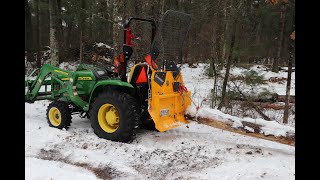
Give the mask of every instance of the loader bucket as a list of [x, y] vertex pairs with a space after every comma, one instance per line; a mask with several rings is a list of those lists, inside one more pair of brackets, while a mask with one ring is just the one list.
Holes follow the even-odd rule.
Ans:
[[151, 80], [151, 98], [149, 98], [149, 106], [148, 111], [153, 120], [155, 124], [156, 129], [161, 132], [174, 128], [183, 124], [187, 124], [188, 123], [185, 118], [184, 115], [186, 109], [191, 103], [191, 92], [187, 91], [184, 87], [183, 81], [182, 77], [181, 72], [174, 77], [174, 71], [159, 72], [161, 71], [156, 71], [152, 73]]

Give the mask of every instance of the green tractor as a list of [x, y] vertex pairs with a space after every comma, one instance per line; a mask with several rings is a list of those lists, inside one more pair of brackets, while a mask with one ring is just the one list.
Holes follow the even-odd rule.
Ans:
[[[191, 21], [190, 15], [174, 11], [167, 11], [164, 15], [158, 32], [154, 21], [140, 18], [129, 18], [123, 23], [124, 31], [124, 41], [122, 57], [119, 62], [119, 66], [115, 63], [107, 63], [103, 66], [92, 65], [88, 64], [79, 64], [75, 71], [67, 71], [48, 64], [44, 64], [39, 71], [38, 75], [32, 80], [28, 78], [25, 82], [26, 90], [25, 97], [25, 101], [32, 104], [34, 101], [47, 99], [52, 101], [47, 108], [47, 119], [49, 126], [60, 129], [68, 129], [71, 123], [72, 114], [79, 114], [85, 118], [89, 118], [94, 132], [98, 137], [114, 141], [127, 142], [133, 139], [134, 135], [134, 131], [140, 124], [153, 124], [155, 129], [161, 132], [174, 128], [182, 124], [188, 123], [184, 116], [185, 110], [191, 103], [190, 92], [185, 88], [181, 73], [174, 60], [170, 60], [161, 54], [170, 54], [163, 45], [167, 44], [171, 44], [170, 48], [174, 48], [174, 43], [179, 52], [175, 50], [173, 59], [175, 58], [182, 61], [182, 45], [186, 38]], [[152, 40], [150, 51], [145, 57], [146, 63], [136, 64], [131, 70], [128, 78], [127, 71], [127, 64], [133, 52], [133, 45], [131, 40], [135, 38], [130, 27], [131, 21], [142, 21], [151, 24], [152, 28], [151, 36]], [[168, 32], [172, 32], [173, 35], [167, 36]], [[34, 75], [35, 69], [30, 75]]]

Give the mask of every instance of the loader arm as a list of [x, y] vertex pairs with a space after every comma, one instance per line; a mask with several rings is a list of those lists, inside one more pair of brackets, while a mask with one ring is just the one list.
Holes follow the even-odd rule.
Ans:
[[[42, 85], [47, 85], [51, 84], [50, 81], [44, 80], [51, 74], [60, 74], [66, 77], [68, 77], [68, 72], [63, 71], [60, 69], [50, 65], [46, 64], [44, 64], [40, 70], [40, 71], [37, 77], [33, 80], [28, 80], [27, 86], [28, 84], [29, 86], [28, 92], [25, 98], [27, 99], [25, 100], [29, 100], [31, 101], [35, 99], [38, 94], [40, 89]], [[33, 84], [30, 84], [31, 83]]]
[[[71, 100], [75, 104], [80, 107], [85, 111], [88, 111], [89, 107], [89, 103], [83, 100], [78, 96], [78, 92], [76, 90], [76, 85], [79, 75], [78, 73], [74, 73], [69, 71], [66, 71], [48, 64], [44, 64], [41, 69], [37, 77], [33, 80], [27, 80], [26, 84], [28, 89], [25, 95], [25, 102], [34, 102], [35, 100], [48, 99], [55, 99], [59, 98], [63, 100]], [[45, 87], [45, 92], [39, 92], [43, 84]], [[47, 91], [47, 85], [51, 85], [50, 91]], [[92, 75], [88, 72], [83, 72], [83, 74], [87, 74], [87, 76]], [[51, 80], [45, 80], [50, 76]], [[93, 78], [90, 76], [91, 80]]]

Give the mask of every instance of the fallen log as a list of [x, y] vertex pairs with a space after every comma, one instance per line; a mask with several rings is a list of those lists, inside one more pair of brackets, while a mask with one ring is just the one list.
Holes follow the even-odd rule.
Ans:
[[[278, 102], [285, 102], [285, 95], [279, 95], [277, 99]], [[294, 95], [290, 95], [289, 102], [291, 103], [295, 103], [295, 96]]]
[[[273, 94], [272, 96], [266, 97], [257, 97], [250, 100], [253, 102], [263, 102], [268, 103], [281, 102], [285, 102], [285, 95], [281, 95]], [[232, 97], [228, 97], [231, 99], [229, 100], [244, 101], [246, 100], [241, 96], [236, 96]], [[290, 103], [295, 103], [295, 96], [292, 96], [291, 94], [290, 99]]]
[[[277, 110], [282, 110], [286, 107], [285, 106], [284, 104], [279, 104], [264, 102], [251, 102], [256, 106], [258, 106], [262, 108]], [[242, 106], [249, 106], [247, 102], [246, 101], [234, 100], [234, 102], [241, 105]], [[293, 105], [294, 107], [294, 103], [290, 103], [289, 105], [290, 109]]]
[[[262, 126], [253, 123], [247, 122], [242, 122], [243, 126], [244, 124], [243, 128], [236, 128], [232, 127], [232, 122], [224, 122], [214, 119], [210, 119], [206, 118], [198, 117], [196, 121], [199, 123], [203, 124], [217, 128], [228, 131], [236, 133], [253, 137], [263, 139], [280, 143], [292, 146], [295, 146], [295, 136], [283, 137], [279, 137], [271, 135], [265, 135], [260, 133], [260, 127]], [[246, 126], [247, 126], [254, 129], [254, 132], [248, 131], [248, 130], [244, 128]], [[187, 119], [191, 120], [196, 118], [189, 115], [187, 115]]]

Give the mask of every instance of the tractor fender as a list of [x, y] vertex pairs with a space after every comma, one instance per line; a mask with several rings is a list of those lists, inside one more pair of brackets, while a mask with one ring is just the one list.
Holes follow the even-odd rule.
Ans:
[[134, 87], [130, 84], [129, 83], [118, 80], [101, 80], [103, 81], [98, 81], [93, 88], [91, 93], [90, 95], [89, 104], [91, 104], [93, 100], [97, 95], [98, 93], [102, 91], [105, 86], [114, 87], [116, 88], [117, 87], [120, 89], [126, 89], [130, 91], [130, 92], [134, 92]]

